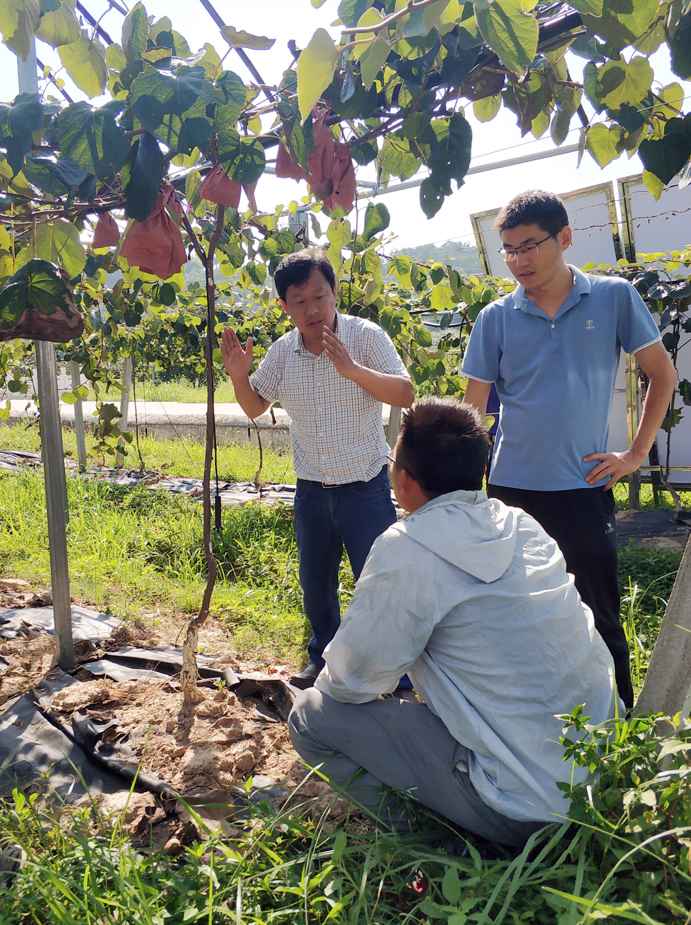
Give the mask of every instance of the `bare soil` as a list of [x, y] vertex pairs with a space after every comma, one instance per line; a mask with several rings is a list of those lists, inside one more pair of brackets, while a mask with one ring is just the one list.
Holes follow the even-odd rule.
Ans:
[[190, 715], [184, 712], [182, 694], [176, 682], [133, 681], [116, 683], [104, 678], [72, 685], [51, 697], [51, 707], [67, 722], [76, 711], [84, 712], [96, 723], [116, 723], [104, 734], [103, 741], [115, 747], [122, 758], [136, 762], [141, 770], [156, 775], [181, 794], [190, 797], [200, 797], [217, 791], [229, 791], [243, 784], [248, 777], [261, 774], [286, 787], [293, 788], [302, 780], [305, 771], [292, 747], [286, 725], [262, 718], [252, 701], [239, 699], [224, 686], [199, 688], [200, 699]]

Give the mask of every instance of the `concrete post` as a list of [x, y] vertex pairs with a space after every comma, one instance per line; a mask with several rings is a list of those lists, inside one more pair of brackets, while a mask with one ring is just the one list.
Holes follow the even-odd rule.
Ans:
[[[133, 362], [131, 356], [124, 357], [122, 372], [122, 388], [120, 404], [120, 410], [121, 416], [119, 424], [120, 431], [124, 432], [128, 430], [129, 404], [133, 373]], [[124, 464], [124, 456], [120, 453], [116, 453], [116, 468], [122, 468]]]
[[[40, 418], [41, 443], [46, 499], [55, 634], [58, 642], [58, 658], [60, 666], [66, 671], [74, 667], [74, 654], [66, 534], [67, 512], [67, 499], [54, 344], [38, 342], [36, 346], [36, 356]], [[18, 83], [20, 93], [37, 94], [38, 88], [35, 40], [31, 38], [29, 53], [25, 59], [18, 58]]]
[[393, 448], [397, 440], [400, 428], [402, 408], [391, 405], [389, 413], [389, 421], [386, 430], [387, 441], [392, 449]]
[[681, 710], [686, 717], [691, 709], [691, 537], [689, 537], [663, 620], [642, 691], [635, 707], [636, 713], [662, 712], [670, 717]]
[[[74, 427], [76, 439], [79, 471], [82, 472], [86, 470], [87, 461], [83, 409], [83, 403], [81, 398], [78, 398], [74, 405]], [[79, 364], [73, 361], [69, 363], [71, 380], [71, 386], [73, 391], [80, 387], [80, 373]]]

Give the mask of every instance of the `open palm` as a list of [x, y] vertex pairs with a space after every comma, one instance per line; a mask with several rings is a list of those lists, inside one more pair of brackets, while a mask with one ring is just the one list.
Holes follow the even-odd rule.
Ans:
[[234, 330], [230, 328], [226, 328], [223, 333], [221, 343], [221, 351], [225, 370], [232, 379], [243, 378], [249, 375], [253, 360], [253, 339], [249, 336], [244, 349]]

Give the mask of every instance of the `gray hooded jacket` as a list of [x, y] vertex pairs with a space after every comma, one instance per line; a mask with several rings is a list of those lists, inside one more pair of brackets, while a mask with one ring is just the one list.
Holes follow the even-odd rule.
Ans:
[[564, 761], [559, 738], [563, 724], [555, 717], [581, 704], [594, 724], [613, 716], [615, 695], [613, 661], [594, 625], [591, 611], [580, 599], [559, 548], [531, 516], [478, 492], [459, 491], [440, 496], [388, 529], [373, 546], [342, 625], [325, 652], [326, 665], [315, 687], [340, 702], [363, 703], [394, 690], [400, 677], [407, 672], [430, 709], [442, 720], [453, 737], [472, 753], [467, 771], [482, 801], [514, 820], [554, 820], [569, 807], [556, 782], [583, 779], [585, 772]]

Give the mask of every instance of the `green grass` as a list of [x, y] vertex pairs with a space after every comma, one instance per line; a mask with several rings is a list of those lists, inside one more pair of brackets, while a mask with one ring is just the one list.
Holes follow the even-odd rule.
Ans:
[[411, 813], [417, 834], [403, 835], [373, 830], [346, 818], [337, 828], [327, 817], [307, 818], [296, 799], [291, 807], [250, 806], [229, 837], [208, 830], [196, 815], [199, 834], [178, 856], [134, 847], [126, 837], [121, 817], [104, 818], [95, 805], [75, 809], [44, 805], [37, 796], [15, 791], [11, 801], [0, 802], [0, 842], [22, 852], [23, 862], [17, 871], [0, 876], [4, 892], [0, 921], [5, 925], [42, 925], [203, 923], [313, 925], [330, 922], [346, 925], [436, 925], [585, 925], [600, 920], [661, 925], [687, 922], [691, 897], [687, 843], [690, 776], [680, 750], [667, 759], [673, 774], [657, 774], [661, 740], [650, 717], [600, 727], [569, 747], [578, 763], [597, 760], [602, 770], [599, 788], [584, 784], [572, 789], [571, 823], [553, 824], [534, 834], [521, 851], [489, 850], [471, 836], [457, 841], [465, 856], [434, 848], [422, 833], [444, 835], [442, 824], [419, 807]]
[[[186, 380], [168, 382], [155, 383], [148, 381], [142, 381], [135, 384], [137, 401], [196, 403], [206, 403], [206, 386], [196, 386]], [[216, 402], [223, 403], [234, 403], [236, 399], [232, 384], [229, 380], [223, 379], [217, 384], [215, 395]], [[99, 397], [103, 400], [119, 402], [121, 395], [120, 389], [114, 388], [104, 393], [100, 393]], [[87, 400], [94, 400], [96, 396], [92, 387]]]
[[[184, 438], [165, 440], [141, 436], [139, 442], [145, 468], [177, 476], [201, 478], [203, 474], [204, 446], [196, 440]], [[257, 471], [260, 456], [256, 436], [252, 434], [251, 443], [242, 445], [218, 445], [219, 477], [224, 480], [252, 481]], [[0, 425], [0, 448], [36, 452], [40, 451], [40, 439], [38, 424]], [[280, 453], [264, 446], [263, 453], [263, 465], [261, 477], [263, 481], [294, 484], [295, 476], [290, 452]], [[66, 455], [75, 460], [77, 456], [76, 439], [72, 428], [63, 428], [63, 442]], [[95, 453], [93, 438], [87, 434], [87, 450], [90, 464], [114, 465], [112, 457], [101, 458]], [[130, 446], [124, 464], [125, 468], [139, 469], [140, 464], [135, 443]]]
[[[134, 618], [143, 613], [159, 612], [161, 616], [190, 615], [198, 609], [206, 576], [201, 548], [201, 506], [198, 502], [164, 492], [127, 488], [75, 476], [68, 479], [69, 520], [68, 535], [72, 596], [108, 610], [123, 618]], [[305, 630], [297, 572], [297, 555], [292, 523], [292, 511], [284, 505], [272, 507], [253, 504], [238, 508], [223, 508], [222, 532], [214, 538], [220, 577], [213, 597], [212, 614], [232, 631], [233, 647], [238, 653], [300, 661], [304, 653]], [[50, 571], [42, 478], [36, 471], [18, 475], [0, 474], [0, 574], [27, 579], [37, 587], [49, 583]], [[344, 565], [343, 580], [346, 592], [353, 581]]]
[[[595, 920], [587, 908], [602, 920], [660, 925], [685, 920], [689, 913], [688, 847], [683, 840], [690, 812], [687, 777], [660, 777], [653, 725], [621, 722], [606, 749], [601, 742], [581, 746], [586, 761], [609, 762], [603, 791], [574, 791], [573, 817], [577, 826], [552, 826], [535, 836], [520, 854], [490, 853], [470, 838], [467, 858], [433, 850], [417, 836], [395, 836], [346, 821], [337, 828], [327, 816], [315, 821], [297, 809], [253, 808], [232, 838], [206, 832], [176, 857], [131, 846], [120, 819], [106, 820], [92, 806], [76, 809], [47, 806], [22, 793], [0, 804], [0, 844], [20, 844], [26, 860], [19, 873], [0, 880], [0, 925], [220, 923], [311, 925], [321, 922], [437, 925], [585, 925]], [[70, 569], [73, 595], [125, 618], [155, 613], [163, 620], [195, 613], [202, 595], [204, 568], [200, 553], [201, 507], [196, 501], [139, 488], [134, 490], [78, 477], [68, 478]], [[212, 614], [231, 630], [233, 651], [259, 659], [299, 660], [304, 652], [305, 632], [297, 574], [297, 557], [290, 509], [255, 505], [223, 510], [223, 529], [214, 541], [221, 574], [212, 602]], [[50, 576], [41, 473], [0, 474], [0, 574], [28, 579], [38, 587], [47, 585]], [[636, 686], [640, 685], [679, 560], [679, 553], [628, 548], [621, 553], [620, 576]], [[253, 468], [252, 451], [238, 451], [238, 472]], [[416, 826], [439, 829], [439, 824], [418, 808]], [[353, 588], [348, 568], [342, 571], [344, 600]]]

